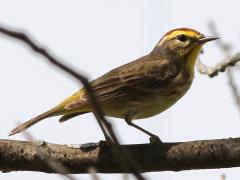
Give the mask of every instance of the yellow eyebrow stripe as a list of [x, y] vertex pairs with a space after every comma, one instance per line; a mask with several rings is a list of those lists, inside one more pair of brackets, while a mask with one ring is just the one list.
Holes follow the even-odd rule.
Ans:
[[192, 37], [196, 37], [196, 38], [204, 35], [201, 34], [201, 33], [192, 29], [186, 28], [178, 28], [180, 29], [175, 29], [171, 31], [170, 31], [164, 35], [164, 39], [167, 40], [171, 39], [177, 36], [178, 35], [182, 34]]

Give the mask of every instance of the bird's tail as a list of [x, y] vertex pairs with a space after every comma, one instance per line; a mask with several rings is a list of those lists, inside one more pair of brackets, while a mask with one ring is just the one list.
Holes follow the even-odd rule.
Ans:
[[9, 136], [19, 133], [25, 130], [42, 120], [49, 117], [55, 116], [61, 114], [62, 107], [58, 106], [46, 112], [41, 114], [34, 118], [29, 120], [13, 129], [10, 133]]

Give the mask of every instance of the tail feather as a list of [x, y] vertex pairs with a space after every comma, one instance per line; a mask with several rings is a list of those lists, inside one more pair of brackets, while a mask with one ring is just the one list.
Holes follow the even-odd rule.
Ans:
[[29, 120], [13, 129], [10, 133], [9, 136], [19, 133], [25, 130], [42, 120], [46, 118], [51, 117], [57, 115], [58, 115], [58, 114], [61, 109], [60, 107], [56, 108], [55, 108], [42, 114], [41, 114], [38, 116], [34, 118]]

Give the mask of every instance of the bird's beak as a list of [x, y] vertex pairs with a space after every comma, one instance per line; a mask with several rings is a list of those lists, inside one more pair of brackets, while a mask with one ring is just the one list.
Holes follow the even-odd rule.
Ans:
[[220, 38], [218, 37], [209, 36], [205, 36], [201, 38], [197, 41], [201, 44], [204, 44], [210, 41], [212, 41]]

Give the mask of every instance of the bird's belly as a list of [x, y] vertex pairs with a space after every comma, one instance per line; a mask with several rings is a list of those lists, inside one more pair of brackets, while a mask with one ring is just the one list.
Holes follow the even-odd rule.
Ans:
[[138, 107], [138, 112], [134, 118], [135, 119], [142, 119], [154, 116], [164, 111], [170, 107], [177, 102], [177, 100], [181, 97], [166, 97], [160, 96], [160, 97], [152, 99], [152, 102], [149, 104], [145, 104], [140, 107]]
[[[182, 80], [176, 79], [166, 87], [164, 91], [160, 91], [152, 101], [154, 103], [150, 103], [148, 107], [142, 108], [142, 112], [138, 112], [140, 113], [134, 118], [136, 119], [140, 119], [150, 117], [158, 114], [162, 112], [167, 109], [173, 105], [183, 96], [184, 96], [187, 91], [190, 87], [192, 83], [192, 76], [189, 76], [191, 77]], [[181, 75], [180, 78], [182, 78]]]
[[189, 89], [190, 85], [191, 84], [186, 84], [186, 85], [177, 90], [171, 90], [168, 92], [164, 94], [161, 93], [161, 95], [156, 95], [156, 97], [151, 100], [151, 103], [147, 104], [148, 103], [144, 103], [141, 107], [137, 108], [142, 110], [138, 112], [134, 118], [135, 119], [141, 119], [146, 118], [157, 115], [158, 114], [164, 111], [176, 103], [186, 92]]
[[120, 118], [124, 119], [129, 112], [133, 112], [135, 113], [135, 117], [134, 115], [133, 119], [142, 119], [157, 115], [158, 114], [165, 110], [175, 103], [177, 100], [176, 98], [168, 97], [170, 98], [164, 97], [157, 97], [157, 96], [154, 98], [144, 98], [137, 100], [126, 102], [122, 104], [115, 103], [114, 105], [111, 105], [111, 107], [109, 107], [105, 105], [104, 112], [105, 115], [108, 116], [113, 117]]
[[136, 113], [136, 115], [132, 118], [135, 119], [142, 119], [154, 116], [162, 112], [170, 107], [178, 101], [186, 92], [189, 88], [191, 84], [192, 83], [187, 83], [175, 89], [176, 88], [168, 89], [167, 91], [163, 92], [155, 93], [148, 96], [140, 97], [137, 99], [111, 103], [108, 105], [106, 104], [102, 107], [106, 107], [104, 109], [104, 114], [107, 116], [113, 117], [120, 118], [124, 119], [128, 113], [128, 112], [132, 111]]

